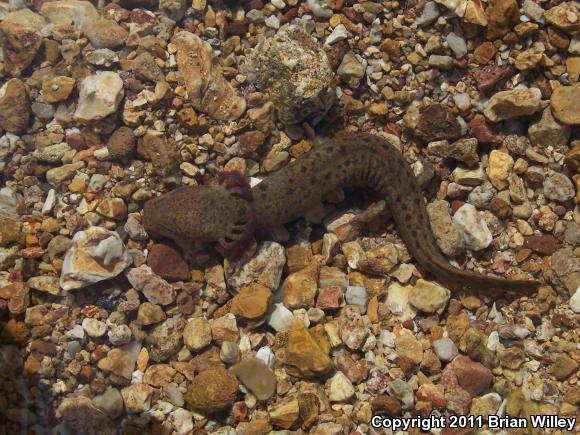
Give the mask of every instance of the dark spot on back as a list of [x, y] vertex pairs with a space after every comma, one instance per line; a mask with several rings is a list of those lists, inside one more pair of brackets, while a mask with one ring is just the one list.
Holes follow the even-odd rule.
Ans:
[[332, 175], [329, 171], [328, 173], [326, 173], [324, 177], [326, 181], [327, 180], [330, 180]]
[[420, 198], [416, 198], [415, 197], [414, 202], [416, 205], [420, 205], [421, 201]]
[[291, 188], [287, 189], [286, 193], [289, 195], [293, 195], [295, 193], [295, 189], [294, 188]]
[[345, 163], [345, 167], [346, 165], [347, 167], [351, 165], [352, 164], [352, 160], [351, 159], [347, 159]]
[[258, 187], [261, 191], [266, 191], [268, 190], [268, 186], [267, 184], [262, 182], [262, 183], [259, 184]]
[[311, 176], [310, 181], [311, 184], [315, 184], [317, 181], [317, 180], [316, 176], [312, 175], [314, 176]]
[[347, 151], [347, 146], [343, 144], [343, 145], [340, 146], [340, 150], [343, 154], [344, 153]]
[[307, 172], [307, 168], [306, 166], [302, 166], [300, 170], [302, 172], [300, 173], [304, 173]]

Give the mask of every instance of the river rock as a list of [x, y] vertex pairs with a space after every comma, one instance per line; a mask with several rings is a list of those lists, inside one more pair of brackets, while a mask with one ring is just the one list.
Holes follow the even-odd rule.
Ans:
[[72, 244], [65, 254], [60, 280], [60, 286], [65, 290], [80, 288], [118, 275], [129, 265], [131, 261], [125, 246], [117, 232], [110, 231], [100, 227], [90, 227], [86, 230], [77, 232], [72, 239]]
[[490, 121], [495, 122], [531, 115], [536, 112], [541, 108], [541, 91], [537, 88], [518, 88], [511, 90], [498, 92], [492, 96], [484, 110], [484, 114]]
[[133, 287], [144, 294], [148, 301], [154, 304], [165, 305], [171, 304], [175, 299], [175, 291], [169, 283], [159, 276], [155, 274], [149, 266], [145, 265], [141, 265], [140, 267], [131, 269], [126, 273], [127, 278]]
[[298, 27], [290, 25], [279, 30], [274, 36], [267, 38], [256, 46], [247, 59], [241, 70], [248, 75], [248, 79], [256, 84], [259, 89], [269, 92], [280, 121], [285, 124], [295, 124], [313, 117], [324, 115], [335, 101], [335, 92], [332, 82], [333, 72], [323, 48], [318, 44], [317, 40], [306, 33]]
[[453, 221], [459, 225], [463, 229], [465, 239], [466, 247], [474, 251], [478, 251], [487, 248], [490, 244], [492, 240], [492, 235], [484, 219], [479, 214], [474, 206], [466, 203], [460, 208], [456, 212], [453, 217]]
[[40, 47], [42, 40], [40, 33], [30, 28], [9, 22], [3, 21], [0, 24], [0, 43], [2, 47], [4, 55], [4, 68], [9, 75], [15, 77], [19, 77], [23, 71], [32, 63]]
[[235, 365], [230, 369], [249, 390], [260, 400], [267, 400], [274, 394], [276, 386], [276, 377], [272, 371], [261, 359], [254, 357], [247, 357]]
[[424, 142], [428, 143], [436, 140], [449, 139], [457, 139], [461, 134], [461, 128], [455, 116], [448, 107], [438, 103], [434, 103], [420, 109], [420, 114], [415, 131], [415, 135]]
[[124, 95], [122, 78], [116, 72], [108, 71], [100, 71], [95, 74], [84, 78], [81, 82], [79, 94], [79, 102], [76, 110], [74, 114], [74, 119], [83, 122], [88, 122], [102, 119], [116, 111], [120, 102]]
[[[572, 125], [580, 125], [580, 112], [578, 109], [578, 103], [580, 100], [580, 83], [577, 83], [571, 86], [560, 86], [553, 91], [550, 102], [553, 114], [556, 119], [565, 124]], [[580, 22], [580, 18], [578, 18], [578, 22]]]
[[9, 79], [0, 89], [0, 128], [12, 133], [17, 134], [23, 133], [28, 127], [30, 115], [30, 108], [28, 95], [24, 83], [18, 79]]
[[98, 12], [91, 2], [87, 1], [69, 0], [62, 0], [60, 1], [43, 2], [40, 10], [42, 15], [49, 21], [52, 23], [65, 23], [70, 20], [77, 26], [82, 26], [99, 18]]
[[571, 133], [571, 128], [567, 125], [562, 124], [556, 121], [553, 115], [550, 107], [547, 107], [542, 113], [541, 119], [529, 126], [528, 131], [528, 135], [530, 140], [533, 145], [538, 145], [543, 147], [552, 146], [559, 148], [562, 148], [566, 146]]
[[114, 21], [106, 19], [98, 19], [87, 23], [84, 27], [84, 32], [95, 48], [114, 48], [123, 45], [128, 36], [128, 32], [122, 27]]
[[238, 119], [244, 112], [246, 108], [245, 100], [232, 86], [223, 75], [219, 62], [214, 57], [213, 50], [209, 44], [201, 40], [198, 36], [186, 31], [182, 31], [175, 34], [172, 40], [177, 49], [176, 58], [178, 69], [183, 75], [189, 98], [194, 108], [217, 120], [231, 120]]

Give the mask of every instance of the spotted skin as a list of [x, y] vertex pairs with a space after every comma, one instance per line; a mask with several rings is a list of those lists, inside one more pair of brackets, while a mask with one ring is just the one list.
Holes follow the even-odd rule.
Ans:
[[[381, 137], [360, 133], [340, 133], [275, 173], [252, 189], [253, 202], [247, 202], [247, 206], [252, 208], [253, 214], [246, 209], [240, 213], [240, 196], [230, 195], [230, 199], [224, 201], [224, 191], [216, 188], [182, 188], [187, 200], [180, 199], [178, 205], [171, 198], [170, 193], [155, 200], [155, 205], [144, 210], [146, 230], [174, 239], [211, 241], [218, 240], [217, 235], [229, 234], [245, 240], [255, 228], [265, 228], [280, 225], [297, 219], [320, 202], [326, 195], [339, 187], [353, 187], [370, 188], [386, 198], [400, 234], [407, 245], [409, 251], [420, 265], [442, 282], [454, 288], [494, 288], [504, 290], [530, 291], [538, 288], [539, 282], [524, 280], [508, 280], [456, 269], [448, 263], [436, 243], [430, 224], [421, 190], [410, 168], [399, 151]], [[165, 214], [162, 210], [169, 211], [186, 217], [179, 219], [180, 227], [170, 225], [171, 231], [159, 231]], [[232, 235], [231, 226], [238, 225], [238, 235]], [[217, 204], [217, 208], [211, 208], [209, 204]], [[248, 230], [240, 233], [239, 227]]]

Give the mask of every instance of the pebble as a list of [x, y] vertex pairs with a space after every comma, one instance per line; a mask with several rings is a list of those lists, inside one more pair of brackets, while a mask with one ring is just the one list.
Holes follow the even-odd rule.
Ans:
[[107, 325], [103, 322], [93, 318], [84, 318], [82, 324], [84, 330], [89, 336], [93, 338], [97, 338], [103, 336], [107, 331]]
[[281, 303], [277, 303], [273, 305], [272, 313], [271, 311], [267, 322], [274, 330], [279, 331], [290, 328], [294, 320], [292, 312]]
[[349, 401], [354, 395], [355, 391], [354, 387], [349, 379], [339, 370], [328, 382], [327, 386], [328, 394], [328, 399], [332, 402], [342, 402]]
[[108, 337], [110, 342], [115, 346], [121, 346], [127, 344], [131, 341], [132, 336], [132, 332], [128, 325], [121, 324], [123, 325], [112, 326], [108, 333]]
[[253, 282], [258, 283], [272, 290], [277, 289], [280, 283], [283, 268], [286, 260], [285, 256], [284, 249], [280, 244], [273, 242], [266, 242], [259, 245], [256, 254], [248, 261], [242, 264], [237, 264], [226, 261], [224, 266], [227, 284], [234, 292], [238, 292], [243, 287]]
[[[210, 45], [202, 40], [196, 35], [186, 31], [180, 31], [171, 39], [176, 48], [176, 61], [178, 69], [184, 77], [184, 81], [188, 91], [188, 96], [194, 108], [217, 120], [234, 120], [238, 118], [246, 111], [246, 101], [232, 86], [225, 78], [219, 63], [215, 61], [213, 51]], [[210, 82], [212, 92], [205, 94]]]
[[464, 57], [467, 53], [467, 45], [464, 39], [457, 35], [453, 32], [451, 32], [446, 36], [446, 40], [449, 47], [453, 52], [456, 58], [460, 58]]
[[151, 409], [151, 403], [154, 389], [148, 385], [143, 383], [136, 383], [122, 389], [121, 392], [126, 410], [131, 413], [140, 413], [148, 411]]
[[489, 159], [487, 173], [492, 184], [497, 190], [502, 190], [507, 188], [509, 184], [508, 179], [513, 168], [514, 162], [513, 158], [508, 154], [494, 149], [490, 154]]
[[130, 264], [130, 259], [127, 251], [118, 233], [110, 231], [100, 227], [90, 227], [86, 230], [77, 232], [74, 236], [64, 258], [60, 279], [60, 285], [65, 291], [79, 288], [117, 276]]
[[231, 367], [231, 372], [235, 374], [242, 383], [256, 396], [258, 400], [267, 400], [274, 394], [276, 387], [276, 377], [272, 371], [261, 359], [254, 357], [248, 357]]
[[312, 334], [299, 319], [294, 321], [288, 335], [285, 355], [281, 358], [281, 362], [288, 366], [289, 373], [293, 373], [297, 376], [307, 378], [324, 374], [331, 370], [333, 364], [328, 354], [329, 349], [325, 349], [319, 341], [320, 339]]
[[107, 149], [108, 149], [110, 158], [115, 159], [120, 159], [131, 155], [135, 148], [135, 139], [133, 131], [129, 128], [123, 126], [114, 131], [107, 143]]
[[17, 134], [23, 133], [28, 127], [30, 116], [30, 107], [28, 95], [24, 83], [18, 79], [14, 78], [5, 82], [0, 89], [0, 128], [12, 133]]
[[497, 92], [490, 99], [484, 110], [484, 114], [490, 121], [495, 122], [531, 115], [538, 111], [541, 107], [541, 91], [537, 88], [518, 88], [513, 90]]
[[553, 115], [559, 121], [568, 125], [580, 125], [580, 114], [577, 110], [577, 103], [580, 96], [580, 83], [577, 83], [571, 86], [560, 86], [553, 91], [550, 101]]
[[580, 313], [580, 287], [578, 287], [572, 296], [569, 301], [569, 305], [571, 309], [574, 313]]
[[580, 8], [572, 2], [564, 2], [547, 10], [544, 15], [547, 22], [569, 34], [574, 35], [580, 33]]
[[529, 139], [533, 145], [538, 145], [542, 147], [555, 146], [553, 147], [562, 148], [566, 146], [571, 132], [570, 127], [559, 123], [554, 119], [551, 108], [546, 108], [542, 113], [540, 120], [531, 124], [528, 130]]
[[168, 305], [174, 302], [175, 298], [175, 291], [169, 283], [154, 273], [150, 267], [146, 265], [141, 265], [140, 267], [131, 269], [126, 272], [127, 279], [136, 290], [142, 292], [150, 303], [161, 305]]
[[189, 267], [183, 258], [178, 248], [174, 245], [158, 243], [152, 247], [147, 258], [147, 264], [153, 271], [157, 275], [169, 282], [184, 281], [189, 281], [191, 278]]
[[73, 89], [76, 82], [75, 79], [65, 76], [59, 76], [48, 80], [42, 84], [42, 95], [44, 100], [48, 103], [55, 103], [63, 101], [67, 99], [70, 95]]
[[4, 53], [3, 61], [5, 70], [11, 77], [19, 77], [22, 73], [33, 61], [41, 45], [42, 41], [41, 34], [33, 29], [11, 22], [3, 20], [0, 24], [1, 45]]
[[416, 315], [416, 311], [410, 304], [409, 299], [410, 293], [414, 287], [410, 286], [402, 286], [396, 282], [389, 285], [387, 295], [386, 303], [392, 313], [402, 321], [413, 319]]
[[361, 313], [366, 313], [368, 298], [367, 290], [363, 287], [355, 286], [348, 286], [344, 297], [347, 304], [359, 306]]
[[97, 19], [86, 24], [83, 30], [94, 47], [99, 48], [112, 48], [123, 45], [128, 36], [128, 32], [122, 27], [113, 21], [106, 19]]
[[469, 204], [464, 204], [456, 211], [453, 217], [453, 221], [463, 230], [465, 243], [466, 247], [474, 251], [482, 250], [488, 247], [491, 243], [492, 239], [492, 235], [485, 221], [481, 216], [473, 205]]
[[449, 362], [453, 360], [458, 354], [458, 350], [456, 345], [451, 339], [447, 338], [442, 338], [433, 342], [433, 349], [440, 360], [444, 362]]
[[290, 309], [307, 308], [314, 306], [316, 294], [318, 289], [318, 266], [315, 264], [289, 275], [284, 282], [282, 288], [284, 305]]
[[416, 308], [421, 311], [429, 313], [442, 312], [446, 305], [450, 297], [451, 293], [449, 290], [433, 282], [431, 282], [421, 279], [419, 279], [409, 294], [409, 302]]
[[429, 56], [428, 62], [431, 67], [439, 69], [448, 70], [452, 69], [454, 65], [454, 61], [451, 56], [443, 55], [439, 55], [433, 54]]
[[212, 339], [212, 332], [208, 320], [202, 317], [196, 317], [188, 321], [183, 331], [183, 336], [184, 342], [188, 349], [194, 352], [199, 352], [210, 344]]
[[210, 367], [200, 373], [195, 377], [196, 381], [190, 384], [184, 397], [186, 403], [190, 409], [206, 414], [210, 414], [224, 410], [231, 406], [235, 401], [239, 383], [235, 375], [229, 371], [221, 367]]
[[120, 416], [121, 416], [124, 410], [124, 404], [123, 399], [119, 390], [113, 387], [109, 387], [101, 394], [95, 396], [92, 400], [93, 405], [98, 408], [103, 410], [111, 419], [115, 419]]
[[344, 40], [348, 38], [348, 33], [345, 26], [343, 24], [339, 24], [339, 25], [335, 27], [331, 33], [327, 38], [325, 42], [325, 44], [330, 45], [332, 45], [340, 41]]
[[272, 293], [269, 288], [259, 284], [253, 283], [241, 289], [241, 290], [232, 300], [230, 308], [231, 313], [249, 320], [255, 320], [263, 318], [266, 315], [269, 308], [272, 297]]
[[95, 74], [84, 78], [81, 82], [80, 86], [78, 106], [74, 114], [74, 119], [81, 122], [88, 122], [102, 119], [116, 111], [120, 102], [124, 95], [122, 78], [116, 73], [109, 71], [100, 71]]
[[450, 139], [457, 139], [461, 134], [461, 128], [454, 114], [447, 107], [440, 104], [429, 104], [420, 110], [419, 118], [415, 130], [415, 134], [418, 138], [427, 143], [435, 140]]
[[543, 183], [544, 194], [548, 199], [560, 202], [564, 202], [574, 198], [575, 194], [574, 185], [567, 176], [561, 173], [554, 173], [554, 174], [546, 178]]
[[395, 347], [396, 351], [400, 358], [403, 357], [408, 358], [416, 364], [420, 364], [423, 359], [423, 348], [420, 341], [418, 341], [412, 333], [404, 332], [408, 330], [403, 330], [401, 335], [397, 336], [395, 340]]

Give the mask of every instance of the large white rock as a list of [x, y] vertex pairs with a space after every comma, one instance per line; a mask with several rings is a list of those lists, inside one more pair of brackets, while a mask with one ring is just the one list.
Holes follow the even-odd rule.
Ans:
[[90, 227], [86, 230], [76, 233], [72, 239], [72, 243], [65, 255], [60, 280], [60, 286], [65, 290], [77, 289], [101, 281], [114, 277], [121, 273], [131, 262], [127, 250], [118, 233], [99, 227]]
[[50, 23], [59, 23], [71, 21], [77, 26], [82, 26], [91, 21], [98, 19], [99, 15], [97, 9], [88, 1], [66, 0], [60, 1], [44, 2], [41, 8], [41, 13]]
[[82, 80], [79, 95], [79, 103], [74, 115], [75, 120], [83, 122], [88, 122], [102, 119], [116, 111], [120, 102], [124, 95], [122, 78], [116, 72], [106, 71], [100, 71]]
[[453, 217], [453, 221], [460, 226], [464, 233], [466, 247], [474, 251], [482, 250], [488, 247], [492, 240], [492, 235], [485, 221], [479, 214], [477, 210], [473, 205], [466, 203], [456, 211]]

